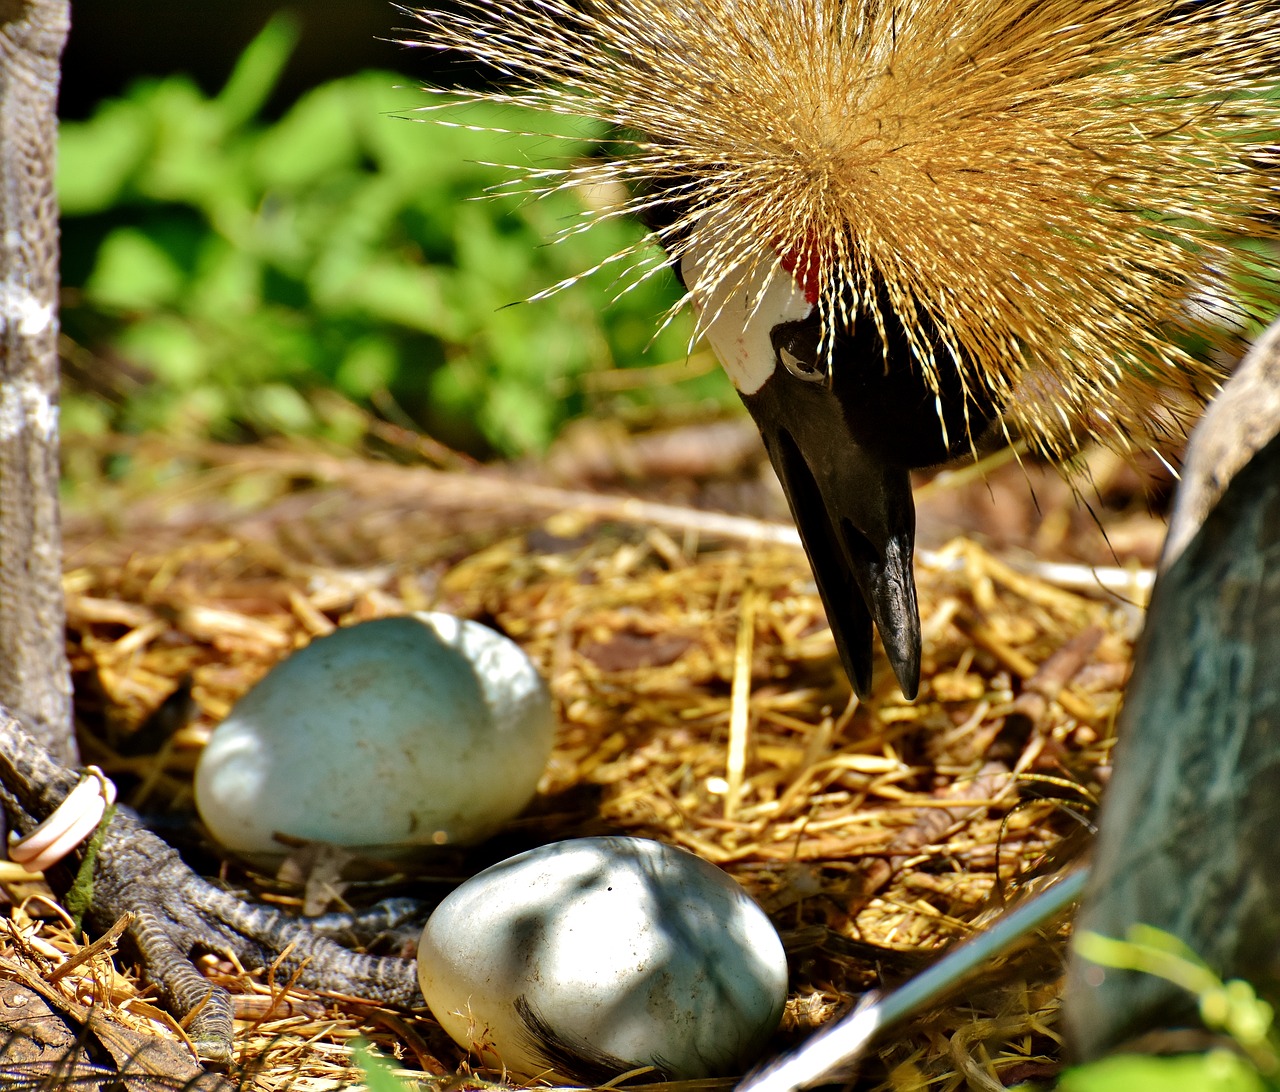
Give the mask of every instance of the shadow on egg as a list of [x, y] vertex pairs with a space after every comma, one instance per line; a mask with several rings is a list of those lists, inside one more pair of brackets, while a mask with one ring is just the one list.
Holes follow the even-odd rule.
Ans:
[[739, 1073], [753, 1061], [780, 1020], [787, 986], [786, 960], [776, 930], [744, 890], [720, 870], [686, 851], [643, 839], [608, 837], [573, 840], [544, 846], [501, 863], [472, 878], [445, 899], [426, 926], [419, 952], [420, 983], [434, 1014], [457, 1041], [529, 1077], [550, 1071], [571, 1079], [600, 1083], [629, 1069], [652, 1064], [669, 1080]]

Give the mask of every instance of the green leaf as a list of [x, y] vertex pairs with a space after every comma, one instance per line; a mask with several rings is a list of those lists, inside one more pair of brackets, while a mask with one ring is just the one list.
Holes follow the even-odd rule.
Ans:
[[262, 272], [260, 264], [251, 254], [232, 246], [219, 236], [207, 236], [198, 256], [195, 270], [183, 304], [192, 316], [205, 317], [225, 322], [233, 316], [251, 314], [260, 307], [262, 294]]
[[242, 126], [258, 113], [274, 88], [297, 42], [299, 31], [298, 19], [290, 14], [281, 12], [274, 15], [242, 53], [230, 77], [216, 100], [228, 130]]
[[162, 80], [142, 83], [132, 90], [131, 97], [147, 119], [151, 140], [147, 156], [137, 172], [136, 188], [139, 195], [155, 200], [198, 204], [205, 194], [222, 188], [226, 179], [235, 173], [225, 152], [226, 125], [219, 112], [187, 76], [173, 76]]
[[368, 336], [351, 344], [335, 373], [335, 381], [340, 390], [354, 398], [367, 398], [377, 392], [389, 388], [394, 380], [399, 360], [393, 343], [386, 336]]
[[546, 397], [545, 389], [519, 383], [508, 377], [501, 382], [493, 384], [477, 418], [488, 436], [502, 450], [511, 454], [545, 449], [554, 435], [554, 403]]
[[1125, 940], [1109, 938], [1091, 931], [1079, 932], [1073, 939], [1074, 948], [1084, 958], [1100, 965], [1142, 972], [1158, 976], [1195, 994], [1199, 1004], [1201, 1019], [1211, 1030], [1225, 1031], [1247, 1055], [1254, 1065], [1269, 1074], [1276, 1072], [1278, 1066], [1273, 1024], [1274, 1012], [1271, 1005], [1260, 998], [1250, 984], [1242, 980], [1222, 981], [1177, 935], [1137, 922], [1127, 928]]
[[353, 1045], [353, 1055], [357, 1066], [362, 1072], [368, 1092], [404, 1092], [408, 1086], [402, 1079], [396, 1076], [396, 1065], [375, 1052], [369, 1044], [357, 1038]]
[[322, 182], [340, 171], [347, 171], [358, 165], [359, 149], [355, 120], [358, 115], [358, 100], [347, 81], [325, 85], [308, 93], [275, 125], [261, 134], [252, 153], [252, 165], [264, 188], [293, 191]]
[[257, 386], [252, 402], [252, 415], [255, 423], [268, 432], [291, 433], [305, 433], [314, 422], [314, 414], [309, 404], [295, 388], [281, 383], [270, 383]]
[[447, 338], [462, 336], [456, 313], [446, 306], [442, 296], [440, 280], [436, 270], [385, 259], [372, 260], [363, 265], [353, 259], [344, 268], [333, 262], [327, 269], [328, 278], [322, 289], [317, 285], [317, 298], [324, 301], [336, 314], [360, 314], [381, 323], [389, 323]]
[[142, 231], [127, 227], [111, 232], [100, 249], [96, 266], [85, 286], [85, 292], [97, 305], [108, 308], [147, 310], [170, 305], [178, 299], [186, 280], [185, 274], [167, 250]]
[[156, 315], [145, 321], [131, 325], [122, 334], [118, 343], [119, 350], [127, 357], [131, 357], [155, 373], [160, 380], [177, 388], [189, 388], [204, 379], [208, 371], [207, 344], [190, 324], [175, 316]]
[[89, 122], [61, 124], [59, 132], [57, 182], [59, 201], [63, 215], [81, 215], [106, 209], [118, 200], [143, 161], [151, 142], [151, 125], [145, 113], [133, 102], [115, 101], [104, 104]]
[[1259, 1074], [1240, 1056], [1225, 1050], [1215, 1050], [1201, 1055], [1163, 1056], [1141, 1055], [1118, 1055], [1063, 1073], [1058, 1086], [1059, 1092], [1267, 1092], [1267, 1085]]

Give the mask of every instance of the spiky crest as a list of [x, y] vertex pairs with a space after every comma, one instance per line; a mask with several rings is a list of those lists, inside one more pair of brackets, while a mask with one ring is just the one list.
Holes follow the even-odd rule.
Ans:
[[[939, 351], [960, 361], [965, 382], [996, 397], [1014, 427], [1053, 454], [1079, 425], [1120, 449], [1174, 427], [1213, 383], [1215, 372], [1183, 347], [1194, 342], [1232, 353], [1234, 336], [1254, 318], [1241, 300], [1240, 280], [1280, 281], [1275, 218], [1280, 217], [1280, 103], [1275, 9], [1269, 0], [685, 0], [460, 0], [451, 10], [416, 12], [423, 45], [465, 53], [501, 74], [500, 90], [462, 95], [597, 119], [620, 130], [618, 157], [579, 165], [523, 168], [527, 184], [545, 189], [624, 184], [635, 197], [602, 216], [669, 205], [659, 241], [674, 260], [700, 223], [718, 226], [690, 294], [709, 300], [787, 254], [798, 282], [817, 282], [825, 345], [834, 329], [870, 319], [884, 332], [876, 285], [908, 331], [913, 358], [934, 385]], [[1230, 319], [1187, 304], [1192, 294], [1215, 299]], [[1238, 245], [1245, 236], [1270, 242], [1247, 253]]]

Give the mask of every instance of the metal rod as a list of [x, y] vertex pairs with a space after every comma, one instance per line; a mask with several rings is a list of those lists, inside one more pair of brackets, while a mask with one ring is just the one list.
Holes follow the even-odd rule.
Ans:
[[828, 1029], [814, 1036], [796, 1051], [745, 1077], [736, 1092], [791, 1092], [811, 1086], [838, 1071], [846, 1071], [859, 1060], [872, 1038], [881, 1030], [921, 1010], [957, 986], [973, 972], [1014, 946], [1021, 939], [1063, 913], [1080, 897], [1088, 877], [1088, 867], [1080, 864], [1044, 891], [997, 919], [991, 926], [956, 947], [936, 963], [888, 995], [868, 994], [854, 1011]]

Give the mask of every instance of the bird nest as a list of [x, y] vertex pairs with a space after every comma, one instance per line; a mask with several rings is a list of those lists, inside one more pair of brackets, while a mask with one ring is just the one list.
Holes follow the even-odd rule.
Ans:
[[[135, 450], [130, 455], [150, 475], [143, 499], [114, 496], [110, 507], [127, 517], [69, 520], [65, 588], [83, 755], [117, 780], [125, 803], [159, 819], [191, 817], [193, 768], [211, 729], [270, 665], [315, 637], [355, 621], [425, 609], [446, 610], [492, 624], [523, 646], [548, 677], [557, 708], [559, 735], [533, 807], [488, 845], [350, 883], [301, 854], [285, 878], [256, 875], [195, 845], [195, 859], [272, 904], [315, 910], [411, 889], [434, 895], [507, 853], [570, 836], [623, 832], [681, 845], [728, 871], [764, 907], [784, 938], [791, 965], [790, 1001], [773, 1046], [780, 1051], [847, 1010], [867, 988], [897, 983], [986, 921], [1031, 878], [1062, 865], [1087, 827], [1105, 772], [1142, 595], [1066, 588], [961, 538], [928, 555], [917, 568], [925, 646], [920, 697], [905, 703], [881, 662], [874, 696], [858, 703], [844, 679], [805, 558], [780, 525], [742, 520], [729, 525], [692, 510], [649, 510], [635, 503], [560, 491], [475, 470], [451, 473], [304, 451]], [[475, 1070], [429, 1016], [301, 990], [272, 969], [249, 970], [207, 955], [202, 970], [233, 993], [238, 1019], [234, 1072], [253, 1088], [323, 1089], [359, 1082], [352, 1043], [363, 1038], [426, 1085], [502, 1081], [503, 1073]], [[861, 1072], [868, 1088], [995, 1088], [1056, 1069], [1061, 937], [1052, 936], [937, 1011], [881, 1040]], [[147, 986], [107, 939], [89, 947], [41, 884], [10, 873], [2, 957], [71, 1005], [94, 1005], [133, 1032], [183, 1043], [183, 1029], [148, 999]]]

